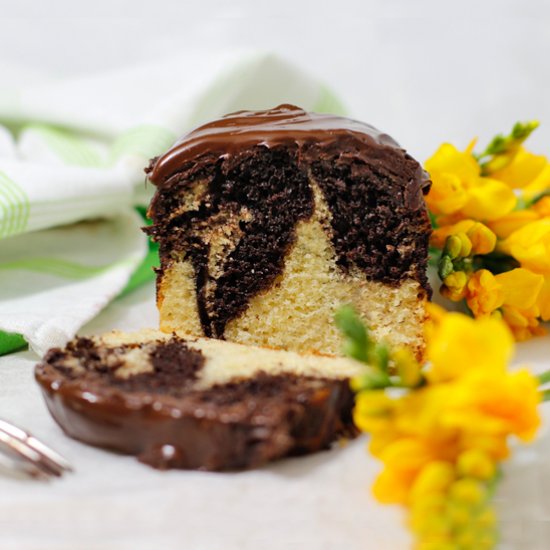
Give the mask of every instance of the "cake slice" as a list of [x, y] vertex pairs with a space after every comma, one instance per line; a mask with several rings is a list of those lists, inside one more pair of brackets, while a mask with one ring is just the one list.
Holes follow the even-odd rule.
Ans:
[[148, 213], [154, 223], [147, 231], [160, 245], [160, 267], [157, 280], [157, 301], [162, 331], [182, 330], [193, 335], [296, 350], [340, 354], [341, 337], [333, 323], [334, 313], [341, 304], [352, 303], [375, 337], [397, 345], [409, 345], [421, 357], [424, 347], [423, 335], [424, 305], [431, 292], [426, 277], [430, 225], [423, 197], [430, 183], [422, 167], [389, 137], [368, 125], [342, 117], [309, 113], [288, 104], [266, 111], [240, 111], [193, 130], [161, 157], [153, 159], [146, 173], [157, 188]]
[[137, 456], [139, 460], [157, 468], [179, 468], [209, 470], [235, 470], [255, 467], [284, 456], [308, 453], [327, 448], [338, 438], [355, 434], [351, 418], [353, 397], [347, 381], [349, 377], [359, 374], [361, 365], [349, 359], [300, 354], [201, 338], [197, 339], [148, 330], [130, 334], [115, 332], [98, 337], [74, 339], [63, 349], [51, 349], [36, 369], [35, 373], [52, 416], [67, 434], [86, 443]]

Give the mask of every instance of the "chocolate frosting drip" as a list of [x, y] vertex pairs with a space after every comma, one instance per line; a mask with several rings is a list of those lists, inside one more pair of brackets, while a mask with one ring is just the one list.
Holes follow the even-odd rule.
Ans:
[[[310, 218], [314, 210], [313, 182], [320, 188], [330, 212], [330, 234], [339, 266], [345, 271], [358, 267], [371, 280], [395, 284], [409, 277], [419, 281], [426, 293], [430, 292], [426, 276], [427, 249], [430, 225], [422, 195], [428, 190], [430, 182], [420, 165], [400, 148], [394, 140], [369, 125], [341, 117], [308, 113], [289, 104], [267, 111], [234, 113], [194, 130], [161, 157], [153, 160], [147, 171], [151, 180], [158, 188], [149, 212], [155, 224], [147, 230], [161, 245], [162, 272], [174, 259], [188, 258], [194, 265], [199, 315], [204, 332], [207, 336], [223, 337], [226, 323], [242, 314], [253, 296], [271, 287], [284, 268], [284, 258], [293, 242], [298, 222]], [[242, 215], [237, 228], [241, 233], [235, 249], [228, 254], [218, 275], [209, 271], [210, 242], [208, 237], [213, 227], [221, 227]], [[206, 189], [197, 207], [176, 215], [183, 197], [205, 181]]]

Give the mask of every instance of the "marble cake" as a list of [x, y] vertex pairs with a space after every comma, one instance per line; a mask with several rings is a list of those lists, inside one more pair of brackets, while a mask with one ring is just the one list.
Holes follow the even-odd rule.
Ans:
[[128, 334], [116, 332], [90, 338], [76, 338], [63, 349], [51, 349], [36, 368], [35, 375], [52, 416], [67, 434], [86, 443], [137, 456], [140, 461], [160, 469], [175, 468], [210, 470], [236, 470], [255, 467], [284, 456], [304, 454], [327, 448], [339, 437], [355, 435], [352, 419], [353, 398], [348, 378], [359, 374], [362, 367], [352, 360], [267, 349], [202, 338], [191, 338], [149, 330]]
[[423, 197], [431, 184], [421, 166], [391, 138], [366, 124], [338, 116], [309, 113], [288, 104], [266, 111], [239, 111], [193, 130], [147, 168], [148, 177], [157, 189], [148, 212], [154, 224], [147, 231], [160, 245], [161, 264], [157, 280], [157, 300], [162, 331], [182, 330], [189, 334], [302, 351], [314, 350], [335, 355], [341, 352], [341, 337], [333, 323], [334, 312], [342, 304], [351, 303], [370, 327], [375, 337], [399, 345], [409, 345], [421, 356], [424, 348], [423, 333], [424, 305], [430, 294], [426, 273], [430, 225]]

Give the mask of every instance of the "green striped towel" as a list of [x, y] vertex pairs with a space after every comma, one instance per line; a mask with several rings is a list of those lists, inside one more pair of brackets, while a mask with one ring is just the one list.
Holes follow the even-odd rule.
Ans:
[[153, 191], [146, 185], [143, 170], [149, 159], [167, 149], [179, 135], [205, 120], [244, 108], [266, 108], [285, 102], [295, 103], [312, 110], [337, 112], [342, 108], [328, 90], [286, 62], [270, 54], [239, 51], [192, 53], [155, 64], [99, 75], [34, 85], [26, 88], [2, 91], [0, 95], [0, 356], [28, 344], [40, 355], [52, 346], [63, 345], [86, 322], [92, 318], [113, 298], [152, 278], [156, 253], [139, 228], [145, 222], [135, 208], [140, 205], [142, 215]]

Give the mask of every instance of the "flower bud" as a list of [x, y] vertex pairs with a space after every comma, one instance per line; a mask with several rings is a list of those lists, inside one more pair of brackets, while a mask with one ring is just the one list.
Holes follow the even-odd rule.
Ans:
[[478, 449], [469, 449], [459, 455], [457, 463], [458, 472], [463, 476], [470, 477], [481, 480], [488, 480], [495, 476], [495, 464], [486, 453]]
[[475, 505], [480, 504], [486, 497], [486, 492], [484, 488], [478, 480], [471, 478], [463, 478], [454, 482], [450, 487], [449, 494], [452, 501], [466, 504]]
[[481, 223], [477, 223], [466, 233], [472, 245], [472, 251], [476, 254], [489, 254], [494, 250], [496, 243], [496, 236], [494, 232], [485, 225]]
[[462, 242], [460, 238], [456, 235], [452, 235], [447, 238], [444, 250], [448, 255], [451, 259], [455, 259], [459, 257], [462, 249]]

